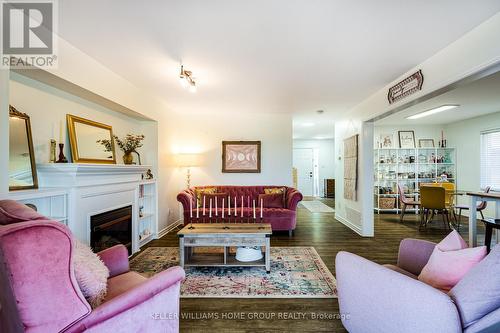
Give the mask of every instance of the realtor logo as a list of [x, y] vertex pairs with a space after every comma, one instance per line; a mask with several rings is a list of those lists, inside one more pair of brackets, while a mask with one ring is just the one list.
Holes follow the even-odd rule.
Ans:
[[50, 0], [40, 1], [33, 0], [29, 2], [17, 1], [4, 1], [1, 3], [2, 31], [2, 52], [1, 67], [31, 68], [32, 66], [39, 67], [46, 67], [55, 68], [57, 57], [55, 54], [55, 41], [54, 30], [56, 22], [55, 17], [55, 2]]

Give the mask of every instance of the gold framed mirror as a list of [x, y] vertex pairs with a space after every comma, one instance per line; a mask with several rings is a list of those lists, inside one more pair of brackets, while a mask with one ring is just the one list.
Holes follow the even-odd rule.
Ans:
[[[67, 119], [72, 159], [73, 163], [91, 163], [112, 164], [116, 164], [116, 161], [113, 134], [111, 126], [83, 118], [68, 114]], [[106, 141], [110, 143], [108, 147], [99, 142], [102, 141]]]
[[20, 112], [12, 106], [9, 105], [9, 191], [17, 190], [34, 189], [38, 189], [38, 183], [35, 158], [31, 131], [30, 118], [27, 114]]

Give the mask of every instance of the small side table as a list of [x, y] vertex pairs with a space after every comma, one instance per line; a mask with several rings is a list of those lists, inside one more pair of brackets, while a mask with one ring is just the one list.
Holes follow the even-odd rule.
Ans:
[[[480, 220], [485, 224], [485, 244], [487, 247], [487, 252], [489, 253], [490, 251], [493, 229], [500, 229], [500, 219], [482, 219], [484, 220]], [[498, 236], [498, 231], [497, 234]], [[497, 241], [498, 243], [498, 238]]]

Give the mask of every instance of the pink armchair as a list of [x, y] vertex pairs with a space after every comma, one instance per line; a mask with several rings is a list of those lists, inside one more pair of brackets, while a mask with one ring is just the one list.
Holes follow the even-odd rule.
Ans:
[[[179, 267], [171, 268], [148, 279], [135, 272], [129, 271], [128, 254], [124, 246], [118, 245], [98, 253], [110, 271], [107, 296], [103, 304], [93, 310], [83, 296], [75, 279], [72, 256], [73, 245], [72, 236], [67, 227], [59, 222], [41, 219], [22, 221], [29, 215], [34, 213], [28, 207], [9, 201], [0, 201], [0, 332], [7, 332], [177, 332], [179, 328], [179, 303], [180, 285], [184, 277], [184, 270]], [[15, 213], [9, 215], [9, 209]]]

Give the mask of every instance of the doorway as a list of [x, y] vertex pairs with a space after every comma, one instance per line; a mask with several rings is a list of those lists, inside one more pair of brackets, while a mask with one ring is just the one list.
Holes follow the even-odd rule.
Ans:
[[297, 172], [297, 186], [299, 191], [305, 196], [314, 196], [314, 185], [315, 181], [314, 172], [314, 150], [311, 148], [294, 148], [293, 151], [293, 165]]

